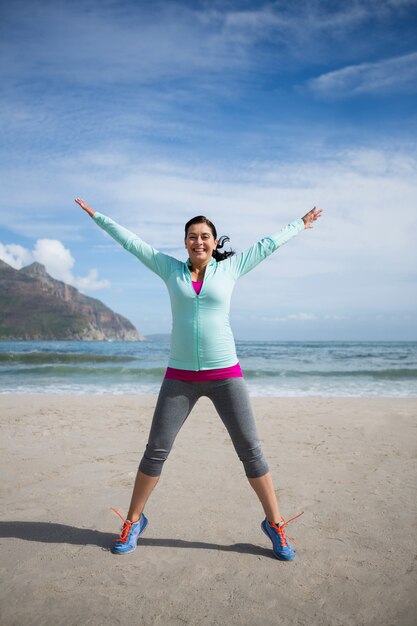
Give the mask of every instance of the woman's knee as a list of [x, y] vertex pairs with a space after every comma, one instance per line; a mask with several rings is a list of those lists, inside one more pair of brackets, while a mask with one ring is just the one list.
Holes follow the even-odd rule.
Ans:
[[244, 467], [245, 473], [248, 478], [256, 478], [265, 474], [270, 471], [260, 444], [257, 444], [238, 451], [238, 455]]
[[163, 465], [168, 457], [170, 450], [162, 448], [152, 448], [147, 444], [144, 454], [140, 462], [139, 466], [139, 470], [146, 474], [150, 476], [159, 476], [162, 472]]

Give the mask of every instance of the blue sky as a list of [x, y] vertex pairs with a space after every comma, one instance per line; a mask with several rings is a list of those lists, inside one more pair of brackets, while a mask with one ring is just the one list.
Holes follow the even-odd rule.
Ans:
[[416, 339], [417, 195], [417, 0], [366, 0], [359, 2], [178, 2], [68, 1], [14, 1], [1, 6], [1, 155], [0, 258], [19, 268], [35, 260], [43, 262], [51, 275], [71, 283], [130, 319], [145, 334], [170, 331], [170, 307], [163, 283], [103, 233], [72, 201], [78, 196], [169, 254], [185, 259], [183, 224], [193, 215], [205, 213], [238, 251], [303, 214], [315, 205], [325, 210], [314, 230], [304, 232], [238, 283], [233, 299], [232, 324], [237, 338], [289, 339]]

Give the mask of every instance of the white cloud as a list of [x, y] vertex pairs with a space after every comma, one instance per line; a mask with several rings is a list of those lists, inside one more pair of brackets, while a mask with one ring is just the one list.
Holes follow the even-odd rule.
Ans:
[[[315, 272], [321, 267], [324, 271], [330, 254], [334, 270], [338, 266], [361, 267], [365, 261], [374, 265], [388, 262], [390, 267], [406, 270], [415, 254], [409, 227], [416, 221], [417, 175], [417, 157], [412, 153], [392, 151], [388, 148], [376, 150], [355, 148], [314, 154], [314, 159], [291, 163], [273, 162], [239, 165], [234, 171], [230, 164], [223, 174], [203, 164], [199, 167], [178, 164], [164, 167], [162, 163], [131, 163], [131, 169], [112, 180], [103, 173], [98, 182], [103, 200], [107, 198], [103, 213], [109, 210], [113, 217], [149, 240], [157, 247], [171, 247], [179, 244], [178, 237], [182, 237], [182, 225], [193, 214], [206, 213], [223, 232], [232, 236], [232, 245], [240, 250], [251, 243], [254, 237], [270, 233], [316, 204], [325, 210], [324, 216], [314, 231], [314, 245], [307, 237], [302, 255], [306, 273]], [[308, 261], [312, 245], [317, 248], [317, 238], [325, 247], [315, 253], [313, 261]], [[392, 223], [394, 209], [397, 217], [395, 230]], [[299, 274], [298, 262], [294, 271]], [[115, 214], [111, 206], [118, 206]]]
[[[25, 2], [16, 4], [7, 16], [13, 29], [19, 28], [22, 32], [31, 34], [20, 57], [16, 59], [11, 46], [4, 68], [12, 75], [22, 63], [38, 75], [46, 74], [78, 82], [130, 82], [134, 76], [136, 82], [145, 83], [165, 77], [185, 75], [196, 70], [218, 70], [230, 67], [235, 67], [243, 61], [235, 55], [227, 37], [219, 36], [217, 19], [213, 21], [199, 11], [176, 3], [160, 2], [156, 12], [142, 3], [132, 5], [128, 14], [111, 3], [92, 3], [93, 11], [85, 3], [73, 3], [71, 7], [65, 3], [47, 3], [41, 2], [29, 5]], [[78, 42], [74, 45], [74, 32]]]
[[74, 276], [72, 271], [75, 261], [70, 251], [59, 240], [47, 239], [38, 239], [32, 251], [17, 244], [4, 244], [0, 243], [0, 258], [7, 263], [16, 269], [20, 269], [25, 266], [35, 261], [40, 263], [45, 266], [47, 272], [55, 279], [60, 280], [77, 288], [83, 292], [94, 291], [110, 287], [110, 282], [105, 279], [99, 280], [97, 268], [90, 269], [86, 276]]
[[[338, 10], [329, 10], [327, 4], [310, 0], [300, 1], [293, 7], [284, 2], [270, 2], [247, 9], [238, 7], [232, 3], [206, 3], [186, 6], [183, 2], [131, 3], [128, 12], [112, 2], [44, 2], [29, 3], [16, 0], [4, 16], [6, 31], [21, 33], [25, 38], [25, 48], [20, 47], [20, 38], [15, 36], [9, 45], [3, 65], [11, 80], [16, 75], [22, 76], [23, 64], [27, 73], [92, 84], [115, 81], [119, 84], [133, 79], [144, 85], [167, 77], [184, 76], [203, 84], [207, 81], [206, 73], [217, 75], [229, 69], [252, 68], [260, 59], [256, 47], [258, 43], [271, 42], [281, 48], [276, 58], [282, 58], [288, 54], [306, 59], [305, 51], [308, 45], [308, 59], [316, 58], [318, 50], [331, 46], [334, 57], [349, 40], [355, 29], [371, 17], [381, 19], [401, 10], [407, 3], [394, 3], [390, 0], [367, 1], [342, 4]], [[19, 55], [13, 47], [19, 45]], [[73, 33], [77, 33], [75, 46]], [[335, 39], [339, 47], [334, 49]]]
[[306, 322], [317, 321], [323, 319], [323, 316], [319, 316], [312, 313], [302, 312], [292, 313], [284, 316], [260, 316], [260, 320], [267, 322], [287, 322], [291, 321], [302, 322]]
[[36, 243], [33, 252], [34, 260], [44, 265], [49, 273], [55, 278], [70, 284], [74, 284], [74, 279], [72, 271], [75, 261], [71, 253], [59, 240], [47, 239], [39, 239]]
[[309, 81], [308, 85], [311, 90], [320, 96], [337, 97], [349, 95], [390, 93], [394, 91], [408, 92], [417, 90], [417, 52], [372, 63], [364, 63], [348, 66], [338, 70], [326, 73]]
[[101, 280], [98, 279], [98, 272], [95, 267], [88, 272], [87, 276], [83, 277], [77, 277], [75, 280], [75, 285], [79, 290], [84, 291], [88, 291], [99, 290], [110, 287], [110, 281], [106, 280], [107, 279]]
[[[417, 158], [414, 151], [397, 150], [388, 146], [377, 149], [361, 148], [326, 150], [315, 146], [306, 150], [313, 158], [291, 162], [265, 162], [214, 164], [202, 161], [197, 165], [184, 162], [145, 160], [133, 154], [106, 153], [101, 155], [78, 154], [47, 165], [48, 179], [58, 182], [50, 184], [51, 202], [48, 210], [44, 198], [38, 206], [35, 191], [30, 205], [19, 204], [19, 220], [12, 215], [7, 215], [7, 229], [23, 234], [29, 223], [35, 238], [45, 231], [44, 221], [32, 220], [37, 209], [49, 212], [48, 217], [56, 220], [55, 197], [61, 197], [61, 205], [69, 187], [85, 199], [96, 209], [108, 215], [140, 235], [156, 247], [182, 256], [183, 224], [193, 215], [204, 213], [213, 220], [221, 233], [230, 235], [232, 247], [242, 250], [256, 238], [272, 232], [315, 205], [325, 209], [324, 216], [311, 235], [306, 236], [297, 258], [286, 270], [292, 277], [325, 271], [329, 267], [334, 271], [387, 266], [392, 271], [408, 271], [411, 264], [417, 259], [411, 230], [417, 219]], [[90, 225], [81, 210], [67, 197], [67, 209], [62, 209], [63, 219], [71, 220], [73, 232], [84, 241]], [[29, 179], [27, 173], [16, 173], [3, 184], [3, 196], [9, 206], [17, 205], [16, 188], [8, 186], [8, 180]], [[61, 251], [56, 257], [56, 266], [64, 254], [66, 271], [72, 271], [71, 259]], [[54, 221], [49, 230], [59, 234], [68, 224]], [[31, 177], [42, 182], [42, 172], [34, 170]], [[103, 245], [117, 246], [108, 238], [104, 238]], [[66, 181], [64, 172], [70, 172]], [[111, 166], [121, 162], [121, 167]]]
[[[296, 312], [281, 316], [271, 315], [258, 315], [252, 318], [259, 322], [271, 323], [304, 322], [340, 321], [348, 319], [348, 316], [329, 314], [318, 314], [306, 312]], [[236, 315], [235, 314], [234, 319], [242, 319], [242, 316]], [[253, 317], [250, 315], [246, 317]]]
[[14, 244], [4, 244], [0, 242], [0, 259], [16, 269], [20, 269], [32, 261], [32, 253], [28, 250], [20, 245]]

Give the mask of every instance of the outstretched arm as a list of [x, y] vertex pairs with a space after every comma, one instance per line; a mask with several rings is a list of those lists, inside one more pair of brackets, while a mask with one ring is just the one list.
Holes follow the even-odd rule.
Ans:
[[120, 225], [110, 218], [92, 209], [81, 197], [74, 200], [98, 225], [129, 252], [138, 258], [141, 262], [158, 275], [165, 281], [170, 274], [180, 262], [176, 259], [160, 252], [142, 240], [139, 236]]
[[312, 223], [319, 218], [322, 212], [315, 207], [303, 217], [298, 219], [284, 227], [281, 231], [269, 237], [264, 238], [243, 252], [227, 259], [236, 279], [250, 271], [271, 254], [303, 230], [307, 228], [312, 228]]

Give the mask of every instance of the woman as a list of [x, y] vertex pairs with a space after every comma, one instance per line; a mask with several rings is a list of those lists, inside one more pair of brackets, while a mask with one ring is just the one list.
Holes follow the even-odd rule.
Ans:
[[74, 200], [88, 213], [101, 228], [164, 280], [170, 295], [173, 321], [170, 356], [168, 367], [159, 395], [145, 452], [140, 463], [126, 520], [116, 511], [123, 521], [123, 528], [112, 549], [114, 554], [125, 554], [133, 551], [148, 522], [143, 510], [148, 499], [159, 479], [163, 465], [172, 447], [176, 436], [198, 399], [204, 395], [211, 399], [228, 431], [250, 484], [259, 498], [265, 513], [265, 517], [260, 526], [272, 542], [274, 555], [281, 560], [292, 560], [295, 554], [285, 534], [286, 522], [281, 516], [270, 472], [259, 443], [255, 421], [237, 357], [229, 319], [230, 300], [236, 280], [250, 270], [303, 229], [310, 228], [323, 212], [314, 208], [302, 218], [291, 223], [274, 236], [264, 238], [246, 251], [238, 254], [220, 251], [228, 237], [217, 238], [215, 226], [204, 216], [193, 217], [185, 226], [185, 244], [189, 257], [187, 261], [183, 262], [157, 251], [134, 234], [88, 206], [81, 198]]

